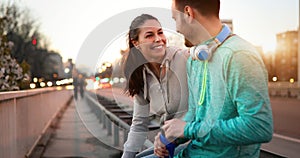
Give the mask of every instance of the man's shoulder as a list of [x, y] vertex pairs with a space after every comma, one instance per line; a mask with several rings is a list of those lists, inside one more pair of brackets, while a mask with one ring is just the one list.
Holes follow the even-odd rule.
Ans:
[[233, 53], [243, 51], [255, 51], [253, 52], [257, 51], [254, 45], [248, 41], [244, 39], [237, 35], [233, 35], [233, 36], [226, 40], [220, 47], [222, 49], [226, 49], [227, 51], [231, 51]]
[[251, 43], [237, 35], [235, 35], [233, 36], [227, 40], [221, 45], [217, 51], [218, 51], [225, 57], [229, 58], [235, 56], [235, 55], [244, 54], [247, 56], [259, 57], [260, 56], [258, 51], [256, 47]]

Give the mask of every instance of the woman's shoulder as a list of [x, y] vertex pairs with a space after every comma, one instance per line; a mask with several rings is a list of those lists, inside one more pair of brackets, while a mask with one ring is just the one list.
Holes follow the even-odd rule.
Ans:
[[172, 54], [176, 56], [180, 55], [178, 56], [183, 56], [187, 58], [189, 57], [189, 49], [185, 48], [182, 48], [174, 46], [171, 46], [167, 47], [167, 52], [168, 54]]

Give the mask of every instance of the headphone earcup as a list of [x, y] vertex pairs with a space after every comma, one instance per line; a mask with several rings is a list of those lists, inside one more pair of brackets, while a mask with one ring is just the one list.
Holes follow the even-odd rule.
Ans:
[[210, 51], [206, 49], [204, 49], [200, 50], [197, 54], [197, 58], [200, 60], [207, 60], [208, 59], [210, 55]]
[[191, 55], [193, 58], [194, 59], [202, 60], [206, 60], [210, 58], [211, 54], [210, 50], [208, 45], [200, 45], [198, 46], [193, 48], [191, 54]]

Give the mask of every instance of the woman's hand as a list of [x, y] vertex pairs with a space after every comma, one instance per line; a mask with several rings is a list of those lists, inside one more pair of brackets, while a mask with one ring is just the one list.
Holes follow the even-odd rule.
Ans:
[[165, 145], [160, 141], [160, 136], [161, 132], [160, 132], [155, 136], [154, 147], [154, 154], [157, 156], [162, 157], [167, 156], [169, 155], [168, 150], [167, 150]]

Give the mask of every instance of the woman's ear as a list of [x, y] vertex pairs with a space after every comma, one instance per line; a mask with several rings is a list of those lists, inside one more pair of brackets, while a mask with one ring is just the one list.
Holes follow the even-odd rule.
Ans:
[[135, 40], [131, 40], [132, 43], [135, 47], [136, 48], [138, 49], [139, 47], [139, 42]]

